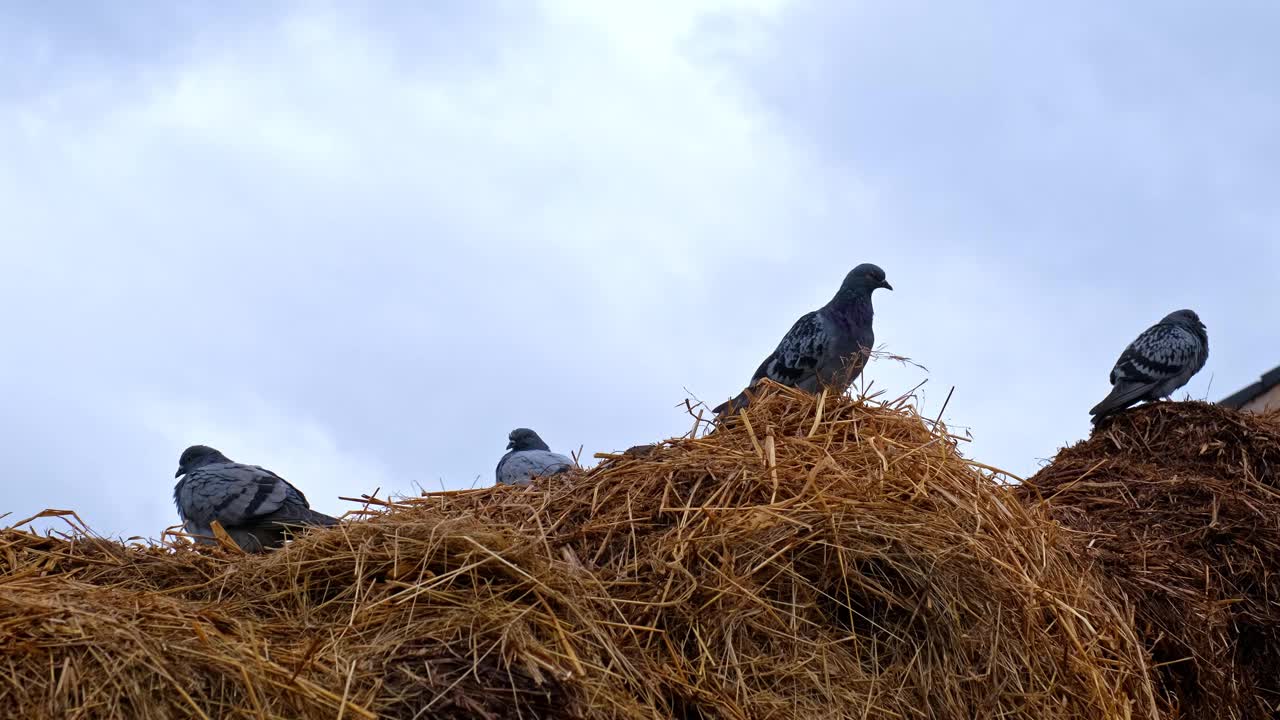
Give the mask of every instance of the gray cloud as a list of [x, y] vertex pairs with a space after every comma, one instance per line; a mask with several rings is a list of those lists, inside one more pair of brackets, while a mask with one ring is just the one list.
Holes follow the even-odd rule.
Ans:
[[[908, 5], [872, 9], [721, 2], [657, 7], [623, 16], [592, 3], [453, 5], [416, 10], [241, 6], [205, 24], [200, 14], [7, 17], [43, 61], [36, 74], [0, 80], [0, 131], [7, 161], [0, 175], [0, 310], [12, 341], [0, 364], [0, 458], [11, 473], [8, 509], [24, 515], [46, 506], [76, 507], [102, 532], [154, 535], [176, 519], [168, 500], [177, 454], [199, 441], [291, 477], [323, 512], [341, 512], [340, 494], [487, 483], [511, 427], [534, 426], [558, 451], [617, 449], [686, 431], [683, 387], [710, 401], [730, 396], [798, 315], [826, 300], [852, 264], [875, 260], [898, 289], [878, 300], [878, 338], [930, 368], [924, 409], [934, 413], [954, 383], [947, 419], [974, 428], [974, 455], [1021, 473], [1083, 431], [1115, 356], [1137, 332], [1175, 306], [1194, 305], [1209, 323], [1213, 355], [1191, 393], [1223, 395], [1275, 362], [1280, 346], [1261, 318], [1275, 313], [1276, 217], [1264, 193], [1274, 182], [1276, 94], [1264, 75], [1276, 53], [1259, 36], [1263, 19], [1216, 12], [1212, 20], [1097, 9], [1082, 17], [1047, 17], [1000, 4], [975, 17]], [[904, 393], [925, 376], [883, 361], [867, 371], [877, 388]], [[74, 58], [39, 50], [79, 46]]]
[[932, 305], [912, 303], [880, 337], [931, 366], [935, 383], [958, 385], [952, 419], [971, 423], [997, 462], [1029, 471], [1028, 454], [1044, 456], [1085, 429], [1079, 410], [1105, 389], [1105, 371], [1129, 338], [1173, 308], [1193, 305], [1209, 320], [1213, 349], [1211, 365], [1189, 390], [1215, 399], [1276, 362], [1280, 347], [1264, 318], [1280, 310], [1274, 291], [1277, 215], [1265, 197], [1276, 181], [1279, 146], [1271, 129], [1280, 99], [1267, 76], [1278, 55], [1266, 32], [1280, 12], [1266, 4], [1233, 4], [1209, 12], [1193, 4], [1141, 3], [1088, 10], [1000, 2], [982, 8], [917, 3], [843, 5], [806, 3], [769, 25], [770, 50], [736, 66], [782, 134], [821, 158], [835, 180], [875, 188], [874, 242], [891, 244], [894, 269], [927, 274]]

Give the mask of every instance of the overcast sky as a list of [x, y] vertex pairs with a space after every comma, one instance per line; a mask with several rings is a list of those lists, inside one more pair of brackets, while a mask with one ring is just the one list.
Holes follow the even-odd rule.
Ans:
[[897, 290], [875, 295], [877, 340], [929, 370], [873, 362], [866, 379], [896, 395], [928, 378], [920, 402], [933, 415], [955, 385], [944, 419], [972, 432], [971, 456], [1022, 475], [1088, 431], [1087, 410], [1108, 391], [1107, 372], [1127, 342], [1170, 310], [1193, 307], [1208, 325], [1212, 355], [1186, 392], [1216, 401], [1280, 362], [1280, 82], [1280, 5], [1272, 2], [977, 3], [725, 0], [367, 3], [152, 2], [5, 4], [0, 11], [0, 396], [0, 457], [8, 522], [47, 507], [75, 509], [102, 534], [155, 536], [177, 519], [170, 499], [178, 454], [201, 442], [289, 477], [325, 513], [350, 510], [337, 496], [488, 485], [512, 427], [533, 426], [558, 451], [610, 451], [686, 432], [685, 391], [715, 403], [738, 391], [796, 317], [824, 303], [854, 264], [878, 262]]

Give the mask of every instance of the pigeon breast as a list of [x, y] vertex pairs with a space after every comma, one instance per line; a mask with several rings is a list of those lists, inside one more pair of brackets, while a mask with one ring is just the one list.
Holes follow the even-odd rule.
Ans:
[[561, 454], [542, 450], [522, 450], [508, 452], [500, 461], [495, 471], [497, 482], [501, 484], [518, 485], [528, 484], [533, 477], [543, 477], [566, 471], [573, 467], [573, 460]]

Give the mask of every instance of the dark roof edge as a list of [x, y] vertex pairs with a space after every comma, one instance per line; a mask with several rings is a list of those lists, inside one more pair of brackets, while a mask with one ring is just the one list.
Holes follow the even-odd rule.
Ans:
[[1267, 389], [1262, 382], [1256, 382], [1243, 389], [1219, 401], [1218, 404], [1232, 409], [1239, 409], [1250, 401], [1263, 393]]
[[1280, 365], [1263, 374], [1261, 380], [1252, 384], [1220, 401], [1218, 404], [1232, 409], [1239, 409], [1250, 401], [1276, 386], [1280, 384]]
[[1262, 377], [1262, 384], [1268, 387], [1271, 387], [1280, 384], [1280, 367], [1277, 367], [1266, 373]]

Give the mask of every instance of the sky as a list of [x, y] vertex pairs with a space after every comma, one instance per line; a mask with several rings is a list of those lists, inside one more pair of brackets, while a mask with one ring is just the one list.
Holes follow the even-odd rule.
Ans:
[[532, 426], [559, 452], [615, 451], [687, 432], [686, 397], [717, 403], [737, 392], [795, 319], [827, 301], [854, 264], [877, 262], [896, 290], [875, 295], [877, 342], [928, 370], [884, 360], [870, 364], [865, 380], [894, 397], [918, 385], [921, 410], [944, 421], [973, 437], [967, 455], [1022, 476], [1089, 431], [1087, 410], [1107, 392], [1110, 365], [1135, 335], [1175, 308], [1194, 307], [1209, 327], [1210, 361], [1178, 396], [1219, 400], [1280, 363], [1280, 138], [1279, 5], [1270, 2], [978, 3], [695, 0], [606, 3], [589, 0], [320, 3], [144, 1], [120, 4], [10, 3], [0, 8], [0, 252], [0, 464], [6, 470], [2, 525], [47, 508], [73, 509], [101, 535], [155, 537], [177, 521], [171, 494], [179, 452], [199, 442], [285, 475], [330, 515], [357, 507], [338, 498], [488, 485], [512, 427]]

